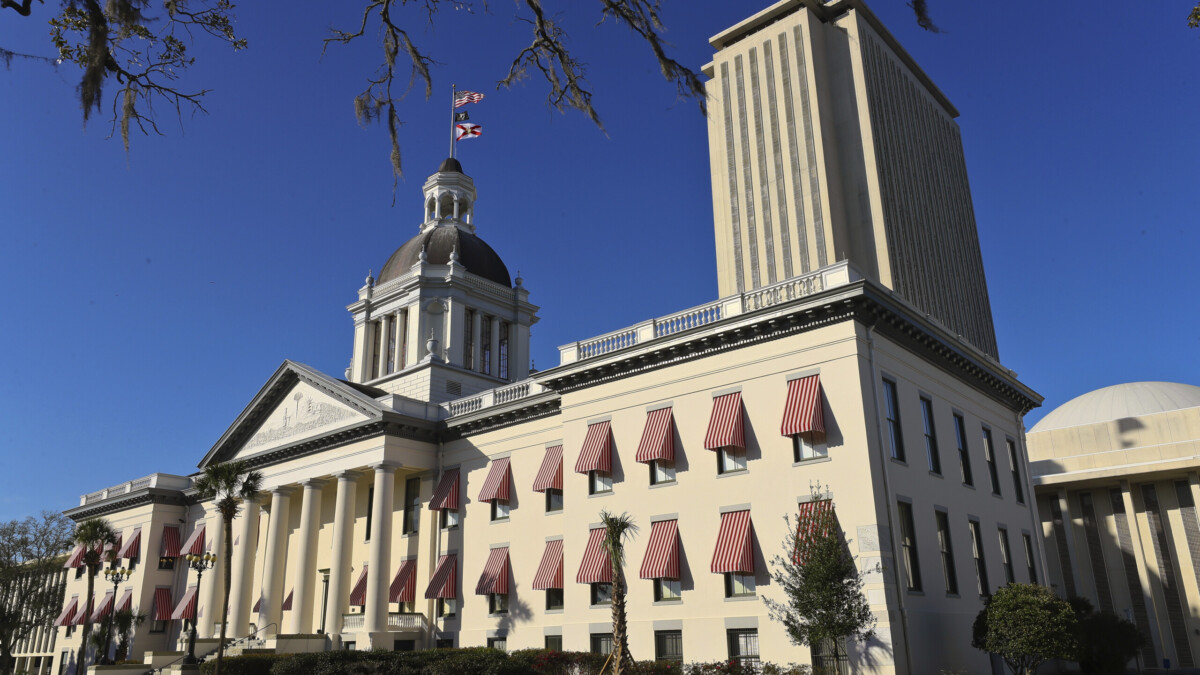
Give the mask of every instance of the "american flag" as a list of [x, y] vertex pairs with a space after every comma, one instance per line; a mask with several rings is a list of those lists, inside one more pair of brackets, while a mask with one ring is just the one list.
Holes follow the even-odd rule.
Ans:
[[461, 107], [469, 103], [474, 103], [478, 102], [484, 98], [484, 94], [470, 91], [461, 91], [456, 94], [454, 101], [454, 108]]
[[457, 134], [455, 140], [461, 140], [481, 136], [481, 126], [474, 124], [456, 124]]

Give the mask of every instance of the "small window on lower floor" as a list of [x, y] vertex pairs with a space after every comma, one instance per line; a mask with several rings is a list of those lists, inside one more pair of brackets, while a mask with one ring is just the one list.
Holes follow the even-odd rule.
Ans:
[[564, 591], [560, 588], [553, 588], [549, 589], [546, 589], [546, 610], [561, 610], [564, 606]]
[[729, 447], [720, 448], [717, 453], [718, 457], [718, 474], [724, 474], [742, 472], [747, 470], [746, 453], [745, 448]]
[[127, 568], [131, 572], [135, 570], [139, 561], [138, 557], [133, 558], [129, 558]]
[[490, 648], [506, 651], [507, 647], [506, 637], [489, 637], [487, 640], [487, 646]]
[[835, 641], [831, 639], [826, 639], [815, 643], [810, 647], [811, 659], [815, 671], [836, 673], [849, 671], [849, 660], [846, 648], [846, 638], [839, 638]]
[[596, 494], [611, 493], [613, 490], [613, 483], [611, 473], [602, 471], [589, 471], [589, 494]]
[[653, 485], [675, 483], [676, 479], [674, 463], [666, 460], [652, 460], [649, 465], [650, 475], [650, 484]]
[[746, 573], [733, 572], [729, 573], [725, 573], [725, 589], [726, 597], [747, 597], [756, 595], [756, 588], [755, 577], [753, 573]]
[[613, 637], [611, 633], [593, 633], [590, 637], [590, 651], [595, 654], [606, 656], [612, 652], [613, 644]]
[[559, 512], [563, 510], [563, 493], [561, 489], [551, 488], [547, 488], [545, 492], [546, 507], [545, 509], [546, 513]]
[[491, 502], [491, 520], [494, 521], [508, 520], [510, 516], [510, 506], [508, 502], [503, 500], [495, 500]]
[[457, 510], [452, 510], [446, 509], [441, 511], [440, 523], [442, 529], [454, 529], [458, 527], [460, 523], [460, 512]]
[[343, 651], [356, 651], [356, 641], [343, 641]]
[[454, 648], [454, 638], [437, 638], [435, 644], [435, 648], [438, 649]]
[[[74, 578], [77, 579], [81, 578], [84, 573], [85, 569], [84, 565], [79, 567], [75, 568], [75, 574]], [[162, 559], [165, 560], [169, 560], [172, 566], [168, 567], [162, 567], [162, 560], [160, 560], [160, 565], [159, 569], [173, 569], [174, 559], [173, 558], [169, 559]]]
[[681, 582], [677, 579], [654, 579], [654, 599], [656, 602], [667, 601], [677, 601], [681, 600]]
[[610, 605], [612, 602], [612, 584], [605, 582], [591, 583], [591, 605]]
[[805, 461], [827, 457], [827, 448], [825, 443], [812, 432], [792, 435], [793, 443], [793, 461], [797, 463]]
[[438, 616], [443, 617], [452, 617], [456, 615], [457, 604], [457, 600], [452, 598], [446, 598], [438, 600]]
[[759, 661], [759, 650], [757, 629], [732, 629], [727, 631], [728, 652], [730, 661], [738, 661], [744, 666], [754, 667], [756, 671]]
[[671, 661], [680, 662], [683, 660], [682, 639], [682, 631], [676, 630], [670, 631], [655, 631], [655, 659], [661, 661]]
[[489, 614], [507, 614], [509, 605], [508, 601], [509, 599], [507, 594], [500, 594], [494, 593], [489, 595]]
[[415, 602], [399, 602], [397, 612], [403, 614], [415, 614]]
[[562, 646], [563, 644], [561, 635], [544, 635], [544, 648], [547, 650], [562, 651]]

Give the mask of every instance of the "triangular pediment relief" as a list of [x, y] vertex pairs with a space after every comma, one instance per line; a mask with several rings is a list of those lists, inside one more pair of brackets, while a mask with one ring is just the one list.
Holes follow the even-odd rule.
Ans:
[[282, 399], [250, 438], [235, 452], [234, 459], [254, 454], [323, 434], [366, 420], [366, 416], [304, 382], [298, 382]]

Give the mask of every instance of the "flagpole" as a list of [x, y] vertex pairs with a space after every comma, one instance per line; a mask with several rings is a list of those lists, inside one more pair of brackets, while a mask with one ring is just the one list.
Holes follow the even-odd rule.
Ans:
[[450, 158], [453, 159], [455, 155], [455, 125], [454, 120], [456, 89], [456, 84], [452, 84], [451, 109], [451, 126], [450, 149]]

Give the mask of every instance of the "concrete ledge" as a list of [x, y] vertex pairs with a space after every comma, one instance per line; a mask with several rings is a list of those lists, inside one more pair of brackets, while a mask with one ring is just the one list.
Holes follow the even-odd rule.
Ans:
[[274, 652], [280, 654], [322, 652], [328, 649], [328, 644], [326, 636], [322, 634], [299, 634], [285, 635], [281, 634], [276, 636]]

